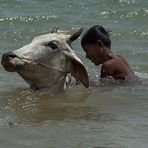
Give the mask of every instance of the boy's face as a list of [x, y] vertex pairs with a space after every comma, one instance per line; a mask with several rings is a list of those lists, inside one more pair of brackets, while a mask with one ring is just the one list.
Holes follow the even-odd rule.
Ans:
[[84, 47], [83, 48], [86, 53], [86, 58], [87, 58], [92, 61], [95, 65], [98, 65], [104, 63], [106, 60], [107, 55], [105, 49], [104, 50], [105, 47], [97, 43], [93, 44], [88, 44], [84, 45]]

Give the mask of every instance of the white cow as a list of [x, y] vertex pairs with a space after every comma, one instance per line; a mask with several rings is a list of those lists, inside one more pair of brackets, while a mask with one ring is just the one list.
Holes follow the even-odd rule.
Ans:
[[62, 33], [57, 33], [57, 29], [56, 27], [49, 33], [43, 34], [38, 36], [33, 39], [31, 43], [19, 49], [3, 54], [1, 62], [4, 68], [9, 72], [16, 72], [29, 84], [31, 89], [36, 90], [47, 88], [48, 88], [49, 91], [53, 91], [56, 92], [63, 89], [65, 84], [66, 78], [69, 73], [77, 80], [83, 84], [86, 88], [89, 87], [89, 83], [88, 76], [87, 72], [82, 62], [75, 53], [72, 49], [71, 44], [71, 43], [79, 37], [82, 32], [82, 29], [79, 29], [78, 31], [71, 35], [67, 35]]

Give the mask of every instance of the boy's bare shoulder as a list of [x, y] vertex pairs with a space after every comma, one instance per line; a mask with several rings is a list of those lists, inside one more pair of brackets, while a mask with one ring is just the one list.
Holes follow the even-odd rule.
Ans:
[[101, 69], [101, 74], [104, 75], [108, 74], [112, 74], [114, 70], [114, 59], [111, 59], [107, 61], [102, 64]]
[[117, 56], [114, 56], [112, 57], [107, 61], [102, 64], [102, 65], [104, 68], [111, 67], [111, 66], [116, 64], [121, 61], [119, 59]]
[[119, 71], [117, 70], [122, 71], [124, 66], [125, 67], [128, 65], [125, 59], [121, 56], [116, 55], [114, 56], [110, 59], [102, 64], [102, 70], [108, 71], [108, 72], [112, 73], [114, 71]]
[[108, 66], [119, 64], [127, 63], [124, 57], [120, 55], [115, 55], [113, 56], [109, 59], [109, 60], [104, 63], [103, 64], [103, 65]]

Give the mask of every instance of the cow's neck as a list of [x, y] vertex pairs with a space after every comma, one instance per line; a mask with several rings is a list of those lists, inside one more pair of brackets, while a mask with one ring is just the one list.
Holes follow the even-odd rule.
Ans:
[[21, 75], [23, 79], [27, 82], [32, 90], [37, 91], [47, 91], [52, 93], [57, 92], [60, 90], [64, 90], [64, 86], [66, 79], [66, 75], [62, 75], [59, 77], [53, 80], [53, 77], [51, 82], [51, 77], [50, 79], [36, 80], [31, 80], [27, 78], [25, 78], [25, 77]]

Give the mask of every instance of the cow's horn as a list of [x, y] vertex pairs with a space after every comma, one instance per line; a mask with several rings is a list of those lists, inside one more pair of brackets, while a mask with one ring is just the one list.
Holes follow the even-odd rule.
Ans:
[[50, 33], [57, 33], [58, 27], [56, 27], [58, 26], [54, 27]]
[[74, 33], [69, 37], [69, 41], [72, 42], [78, 38], [81, 34], [83, 30], [83, 28], [80, 28], [79, 30]]

